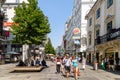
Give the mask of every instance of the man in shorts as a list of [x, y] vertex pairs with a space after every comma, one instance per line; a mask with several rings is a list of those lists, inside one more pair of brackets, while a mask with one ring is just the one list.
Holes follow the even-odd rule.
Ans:
[[71, 69], [71, 60], [68, 54], [66, 54], [66, 60], [65, 67], [66, 75], [67, 79], [68, 79]]

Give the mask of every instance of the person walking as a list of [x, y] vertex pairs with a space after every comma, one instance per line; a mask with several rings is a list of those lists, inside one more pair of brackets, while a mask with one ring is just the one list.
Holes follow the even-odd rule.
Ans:
[[84, 56], [82, 59], [82, 66], [83, 70], [85, 70], [86, 62], [86, 58]]
[[57, 73], [61, 73], [60, 72], [61, 61], [60, 57], [57, 57], [56, 62], [56, 69]]
[[68, 53], [67, 55], [66, 53], [66, 59], [65, 63], [66, 61], [65, 66], [65, 71], [67, 80], [68, 80], [69, 75], [71, 70], [71, 60]]
[[61, 61], [62, 64], [61, 65], [62, 75], [66, 74], [65, 73], [65, 65], [66, 61], [65, 63], [66, 57], [64, 55], [61, 59], [62, 63]]
[[78, 61], [75, 56], [72, 56], [72, 64], [74, 75], [75, 80], [77, 80], [77, 78], [80, 74], [79, 73], [78, 65]]

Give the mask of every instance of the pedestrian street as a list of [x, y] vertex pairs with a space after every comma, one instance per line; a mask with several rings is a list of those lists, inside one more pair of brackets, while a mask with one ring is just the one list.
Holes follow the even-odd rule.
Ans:
[[[55, 71], [56, 73], [56, 67], [55, 63], [51, 62], [52, 61], [47, 61], [47, 65], [50, 67], [44, 69], [40, 72], [12, 72], [12, 71], [16, 64], [12, 63], [10, 64], [0, 65], [0, 80], [67, 80], [65, 76], [62, 76], [61, 72], [60, 74], [56, 74]], [[80, 77], [79, 75], [79, 79], [76, 80], [120, 80], [120, 73], [118, 72], [114, 72], [114, 73], [106, 71], [99, 69], [95, 71], [96, 70], [93, 70], [92, 66], [88, 65], [87, 65], [85, 70], [80, 69], [80, 71], [81, 75]], [[72, 71], [68, 80], [75, 80], [73, 76], [73, 75]], [[79, 66], [81, 69], [81, 64], [79, 64]]]

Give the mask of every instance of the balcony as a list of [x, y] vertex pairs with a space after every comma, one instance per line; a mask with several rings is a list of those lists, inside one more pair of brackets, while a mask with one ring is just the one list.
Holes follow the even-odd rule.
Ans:
[[120, 39], [120, 28], [116, 29], [112, 29], [111, 32], [106, 34], [102, 36], [98, 36], [95, 40], [95, 45], [104, 44], [106, 42], [118, 39]]

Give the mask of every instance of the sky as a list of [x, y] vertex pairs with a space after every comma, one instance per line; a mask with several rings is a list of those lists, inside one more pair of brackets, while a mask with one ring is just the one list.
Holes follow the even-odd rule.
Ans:
[[53, 46], [56, 48], [62, 44], [63, 35], [65, 34], [65, 24], [68, 19], [72, 14], [74, 0], [38, 0], [38, 5], [45, 15], [46, 16], [48, 17], [50, 25], [51, 31], [52, 32], [48, 34], [50, 35], [48, 35], [51, 40]]

